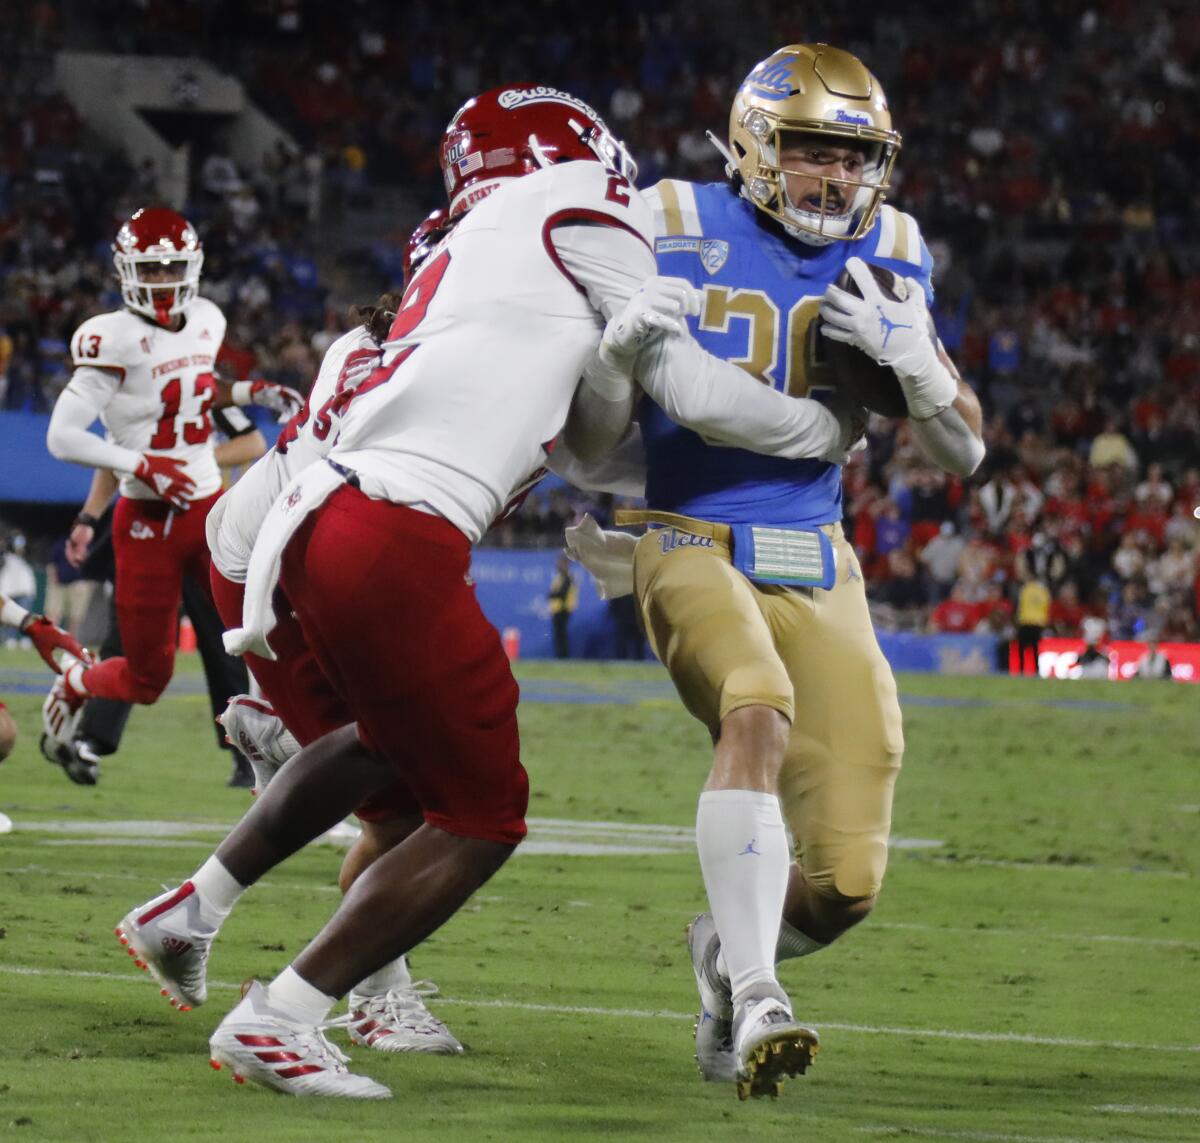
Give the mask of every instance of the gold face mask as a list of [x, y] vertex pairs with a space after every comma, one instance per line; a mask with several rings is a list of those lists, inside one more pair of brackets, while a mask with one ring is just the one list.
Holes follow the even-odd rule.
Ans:
[[[884, 92], [877, 79], [855, 56], [822, 43], [782, 47], [754, 68], [738, 90], [732, 106], [729, 129], [730, 158], [741, 177], [745, 196], [759, 209], [785, 226], [794, 236], [817, 246], [837, 240], [853, 241], [868, 233], [886, 193], [902, 138], [893, 128]], [[811, 172], [785, 169], [781, 164], [781, 154], [802, 135], [806, 142], [816, 137], [827, 147], [862, 149], [865, 158], [859, 178], [815, 176]], [[790, 201], [785, 182], [789, 174], [820, 182], [820, 209], [807, 209]], [[831, 215], [827, 204], [840, 200], [844, 206]]]

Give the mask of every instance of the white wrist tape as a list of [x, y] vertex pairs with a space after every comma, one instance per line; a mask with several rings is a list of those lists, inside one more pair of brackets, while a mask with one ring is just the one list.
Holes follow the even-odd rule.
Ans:
[[28, 610], [11, 600], [6, 599], [0, 609], [0, 625], [4, 625], [19, 628], [30, 614]]
[[233, 383], [231, 387], [231, 398], [234, 405], [241, 407], [247, 406], [252, 403], [252, 382], [248, 381], [239, 381]]

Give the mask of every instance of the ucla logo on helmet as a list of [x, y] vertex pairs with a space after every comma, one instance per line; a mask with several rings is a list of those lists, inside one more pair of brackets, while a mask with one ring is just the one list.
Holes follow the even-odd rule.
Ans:
[[778, 101], [790, 97], [793, 89], [790, 64], [785, 61], [766, 61], [746, 78], [746, 86], [751, 88], [755, 94], [767, 100]]
[[715, 274], [723, 267], [727, 260], [730, 252], [730, 246], [727, 241], [716, 239], [706, 239], [701, 241], [699, 253], [701, 261], [706, 271], [710, 276]]

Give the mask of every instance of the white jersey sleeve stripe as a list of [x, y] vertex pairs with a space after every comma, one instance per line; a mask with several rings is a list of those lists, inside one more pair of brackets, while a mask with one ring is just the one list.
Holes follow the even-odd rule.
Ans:
[[891, 258], [895, 256], [896, 240], [897, 235], [896, 222], [897, 211], [889, 205], [885, 204], [881, 207], [879, 214], [879, 235], [874, 255], [878, 258]]

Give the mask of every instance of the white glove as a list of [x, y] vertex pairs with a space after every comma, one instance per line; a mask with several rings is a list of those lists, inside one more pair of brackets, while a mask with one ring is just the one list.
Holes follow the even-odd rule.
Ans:
[[231, 387], [233, 404], [244, 407], [251, 404], [266, 408], [275, 413], [278, 421], [288, 420], [304, 407], [304, 397], [296, 390], [282, 384], [260, 380], [235, 382]]
[[584, 567], [594, 578], [600, 598], [606, 600], [630, 594], [633, 590], [633, 554], [639, 537], [626, 533], [601, 529], [595, 520], [588, 513], [579, 524], [565, 528], [565, 549], [570, 558]]
[[830, 339], [855, 346], [881, 365], [893, 368], [904, 392], [911, 417], [918, 420], [929, 419], [954, 402], [958, 391], [957, 382], [947, 367], [939, 360], [923, 289], [914, 277], [903, 279], [898, 289], [902, 300], [894, 301], [884, 296], [869, 268], [862, 259], [855, 257], [847, 261], [846, 268], [864, 296], [858, 298], [833, 284], [827, 288], [820, 308], [821, 332]]
[[600, 354], [607, 361], [631, 361], [642, 348], [660, 336], [686, 332], [686, 317], [700, 315], [701, 293], [689, 282], [681, 278], [653, 276], [648, 278], [622, 309], [608, 323], [601, 341]]

